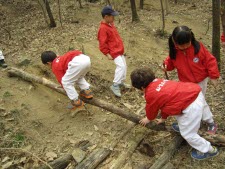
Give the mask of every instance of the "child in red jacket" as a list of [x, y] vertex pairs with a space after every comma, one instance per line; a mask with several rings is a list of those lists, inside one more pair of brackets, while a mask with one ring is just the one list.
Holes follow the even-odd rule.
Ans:
[[192, 31], [186, 26], [179, 26], [174, 29], [172, 34], [169, 38], [169, 56], [165, 59], [164, 63], [165, 67], [164, 71], [170, 71], [176, 68], [177, 70], [179, 80], [183, 82], [191, 82], [199, 84], [202, 89], [203, 94], [205, 95], [207, 87], [208, 76], [216, 87], [218, 83], [218, 79], [220, 75], [217, 64], [216, 58], [206, 49], [202, 43], [196, 41], [195, 37]]
[[113, 22], [114, 20], [114, 16], [118, 16], [118, 12], [114, 11], [111, 6], [107, 6], [105, 7], [104, 7], [101, 13], [102, 13], [103, 21], [102, 19], [98, 33], [99, 48], [102, 53], [110, 60], [114, 60], [114, 62], [116, 65], [115, 75], [114, 77], [113, 84], [110, 88], [116, 96], [121, 97], [121, 94], [120, 87], [128, 87], [128, 86], [124, 84], [125, 78], [126, 80], [126, 75], [127, 69], [126, 62], [124, 54], [124, 47], [123, 42]]
[[89, 70], [91, 65], [90, 58], [79, 51], [77, 50], [73, 50], [75, 51], [70, 51], [65, 54], [62, 56], [56, 56], [55, 52], [50, 51], [46, 51], [41, 54], [41, 59], [43, 64], [47, 64], [51, 66], [52, 71], [55, 75], [58, 81], [62, 86], [66, 92], [69, 99], [70, 99], [74, 109], [83, 107], [84, 103], [83, 101], [78, 98], [78, 94], [74, 86], [75, 83], [79, 86], [81, 90], [79, 95], [88, 99], [92, 99], [93, 97], [91, 90], [89, 89], [90, 85], [85, 79], [84, 77]]
[[[211, 143], [206, 140], [198, 135], [198, 131], [200, 127], [201, 120], [206, 122], [210, 125], [215, 125], [214, 120], [213, 122], [212, 114], [208, 105], [205, 100], [200, 88], [197, 84], [191, 83], [178, 82], [160, 79], [155, 78], [154, 74], [150, 68], [141, 68], [134, 70], [131, 74], [131, 81], [133, 86], [138, 89], [144, 91], [146, 103], [146, 118], [144, 118], [139, 122], [143, 125], [145, 125], [156, 118], [159, 110], [161, 110], [161, 118], [155, 120], [159, 124], [165, 122], [168, 116], [175, 116], [178, 122], [179, 127], [179, 131], [183, 138], [196, 150], [192, 151], [191, 156], [196, 159], [200, 160], [214, 156], [218, 154], [218, 151], [216, 147], [211, 146]], [[210, 127], [208, 132], [213, 132], [210, 131], [211, 127]]]

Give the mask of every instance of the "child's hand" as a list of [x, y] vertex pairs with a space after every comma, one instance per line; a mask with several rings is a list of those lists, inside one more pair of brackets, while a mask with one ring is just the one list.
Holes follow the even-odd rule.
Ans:
[[112, 59], [111, 55], [108, 54], [106, 55], [109, 60], [113, 60], [113, 57]]
[[146, 117], [139, 121], [140, 124], [144, 126], [150, 122], [150, 120]]
[[155, 119], [156, 123], [159, 124], [163, 123], [167, 120], [165, 119], [159, 118], [161, 119]]
[[167, 66], [164, 62], [161, 66], [161, 68], [165, 73], [167, 70]]

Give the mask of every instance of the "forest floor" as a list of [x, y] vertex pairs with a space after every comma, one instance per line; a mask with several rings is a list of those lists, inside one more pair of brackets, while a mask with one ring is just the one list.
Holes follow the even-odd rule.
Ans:
[[[67, 153], [71, 152], [78, 143], [88, 139], [90, 143], [87, 154], [100, 147], [109, 147], [120, 137], [121, 133], [130, 128], [133, 124], [122, 118], [97, 107], [87, 105], [88, 112], [82, 112], [75, 114], [67, 109], [68, 98], [41, 85], [27, 82], [19, 78], [10, 78], [7, 74], [7, 69], [0, 69], [0, 167], [11, 168], [33, 168], [41, 164], [40, 160], [26, 153], [21, 153], [20, 147], [44, 160], [48, 161]], [[50, 3], [57, 24], [57, 28], [49, 28], [45, 21], [41, 6], [35, 1], [25, 0], [21, 1], [17, 0], [0, 1], [0, 48], [3, 52], [9, 67], [16, 67], [30, 73], [57, 82], [48, 67], [41, 64], [40, 55], [44, 50], [54, 50], [59, 56], [71, 49], [79, 49], [91, 57], [92, 67], [86, 78], [91, 83], [95, 97], [116, 105], [122, 108], [127, 107], [134, 113], [138, 112], [145, 104], [142, 94], [136, 90], [124, 91], [122, 98], [116, 98], [109, 89], [114, 75], [115, 66], [113, 62], [108, 60], [98, 49], [97, 33], [101, 17], [100, 12], [104, 3], [84, 3], [81, 10], [74, 0], [61, 1], [62, 26], [60, 26], [58, 11], [58, 5], [55, 0]], [[124, 42], [128, 68], [127, 81], [130, 85], [129, 75], [131, 71], [139, 67], [148, 66], [152, 68], [160, 78], [164, 78], [164, 73], [158, 68], [162, 61], [168, 54], [167, 37], [177, 25], [188, 25], [195, 34], [196, 38], [202, 42], [211, 52], [212, 30], [212, 23], [211, 16], [212, 10], [211, 1], [178, 0], [178, 4], [174, 4], [174, 1], [170, 0], [170, 12], [166, 17], [166, 37], [160, 36], [160, 30], [162, 26], [160, 2], [153, 0], [145, 0], [144, 10], [137, 10], [141, 21], [137, 23], [132, 23], [129, 0], [114, 0], [114, 7], [120, 12], [120, 16], [116, 18], [115, 24]], [[108, 169], [119, 154], [125, 151], [129, 145], [130, 139], [140, 133], [147, 132], [143, 142], [149, 143], [154, 151], [152, 157], [142, 154], [137, 148], [123, 168], [144, 169], [152, 165], [175, 136], [175, 133], [149, 131], [137, 124], [128, 135], [121, 139], [108, 158], [96, 168], [103, 169]], [[176, 169], [187, 169], [191, 168], [200, 169], [225, 169], [225, 150], [223, 146], [219, 148], [220, 153], [217, 157], [203, 161], [193, 160], [190, 155], [191, 147], [184, 143], [170, 161]], [[206, 97], [219, 127], [218, 133], [222, 134], [225, 130], [225, 113], [224, 109], [225, 95], [225, 85], [222, 79], [220, 85], [216, 90], [209, 81]], [[221, 49], [221, 77], [225, 80], [224, 51]], [[171, 79], [177, 80], [176, 73], [172, 71], [169, 75]], [[170, 117], [166, 125], [170, 126], [174, 119]], [[4, 148], [11, 148], [11, 150], [4, 150]]]

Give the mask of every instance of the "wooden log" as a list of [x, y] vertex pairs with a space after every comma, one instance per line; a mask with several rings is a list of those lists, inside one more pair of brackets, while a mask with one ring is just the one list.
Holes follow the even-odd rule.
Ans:
[[[81, 98], [83, 101], [89, 104], [102, 108], [115, 114], [121, 116], [121, 117], [138, 124], [142, 117], [133, 113], [131, 113], [129, 109], [122, 109], [118, 107], [113, 104], [108, 103], [102, 100], [95, 98], [94, 98], [90, 100], [83, 98]], [[11, 67], [8, 71], [9, 76], [14, 76], [19, 77], [27, 81], [31, 82], [35, 82], [41, 84], [50, 88], [56, 91], [65, 95], [66, 95], [66, 93], [62, 88], [58, 88], [59, 85], [56, 84], [51, 81], [44, 78], [38, 77], [36, 76], [19, 69]], [[165, 130], [164, 126], [162, 125], [157, 125], [156, 123], [152, 122], [146, 125], [146, 127], [150, 129], [157, 130]]]
[[169, 162], [160, 169], [174, 169], [175, 168], [172, 163]]
[[[130, 133], [127, 140], [128, 146], [116, 159], [111, 162], [112, 166], [111, 164], [110, 169], [117, 169], [121, 168], [125, 165], [126, 161], [130, 159], [133, 153], [136, 149], [137, 147], [143, 139], [148, 132], [146, 130], [142, 130], [140, 131], [134, 135], [133, 132], [130, 132]], [[133, 129], [136, 130], [136, 128]]]
[[[49, 163], [48, 164], [54, 169], [65, 169], [72, 161], [76, 161], [72, 158], [74, 157], [70, 154], [67, 154]], [[49, 167], [45, 165], [42, 166], [37, 169], [49, 169]]]
[[102, 148], [98, 149], [94, 151], [90, 154], [89, 158], [87, 158], [84, 160], [74, 168], [77, 169], [95, 169], [104, 159], [110, 155], [111, 151], [111, 150], [105, 148]]
[[160, 169], [167, 163], [168, 163], [171, 158], [174, 154], [177, 149], [180, 145], [184, 139], [181, 136], [177, 135], [171, 142], [169, 145], [169, 147], [168, 145], [165, 151], [164, 151], [156, 161], [149, 169]]
[[[115, 114], [119, 116], [135, 123], [138, 124], [142, 117], [133, 113], [131, 113], [129, 109], [123, 109], [118, 107], [113, 104], [108, 103], [102, 100], [95, 98], [94, 98], [90, 100], [82, 98], [80, 98], [84, 101], [89, 104], [102, 108]], [[34, 82], [45, 85], [46, 86], [56, 91], [65, 95], [66, 95], [65, 91], [61, 88], [58, 88], [58, 85], [44, 78], [41, 78], [31, 74], [19, 69], [11, 67], [11, 68], [8, 69], [8, 73], [10, 77], [11, 76], [19, 77], [25, 80], [30, 82]], [[207, 134], [208, 133], [200, 132], [200, 135], [207, 140], [210, 139], [210, 142], [213, 144], [221, 146], [225, 146], [225, 136], [221, 135], [216, 135], [212, 136]], [[146, 127], [153, 130], [166, 130], [164, 126], [162, 125], [158, 125], [154, 122], [150, 122], [144, 127]]]

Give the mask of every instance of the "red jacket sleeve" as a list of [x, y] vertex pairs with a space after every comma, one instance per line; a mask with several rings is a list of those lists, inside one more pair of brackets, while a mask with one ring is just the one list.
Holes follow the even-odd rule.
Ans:
[[109, 53], [108, 40], [108, 38], [107, 33], [105, 29], [101, 29], [100, 27], [98, 34], [99, 46], [100, 51], [105, 55]]
[[171, 71], [175, 68], [173, 63], [169, 56], [164, 60], [164, 64], [166, 65], [167, 69], [167, 71]]
[[221, 37], [221, 41], [224, 42], [225, 42], [225, 40], [224, 33], [222, 33]]
[[146, 114], [146, 115], [149, 120], [153, 120], [157, 117], [159, 109], [159, 107], [158, 106], [147, 103], [146, 104], [146, 108], [145, 106]]
[[165, 112], [161, 112], [161, 115], [162, 119], [167, 119], [169, 115], [164, 113]]
[[211, 79], [215, 79], [219, 78], [220, 75], [217, 62], [216, 58], [202, 45], [200, 46], [203, 48], [205, 56], [204, 61], [208, 71], [209, 76]]

